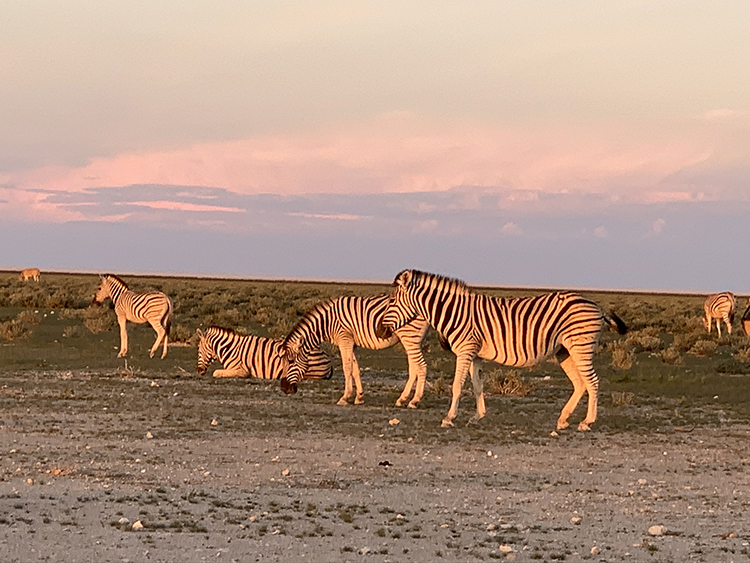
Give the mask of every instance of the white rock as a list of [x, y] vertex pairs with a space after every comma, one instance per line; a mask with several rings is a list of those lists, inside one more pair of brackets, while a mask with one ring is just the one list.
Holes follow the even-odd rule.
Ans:
[[570, 522], [575, 525], [580, 525], [582, 521], [582, 518], [580, 517], [575, 516], [570, 519]]
[[500, 545], [498, 548], [500, 552], [505, 553], [510, 553], [514, 550], [513, 549], [510, 545]]
[[590, 551], [590, 552], [592, 555], [596, 555], [600, 553], [600, 549], [596, 546], [593, 546]]
[[643, 485], [647, 484], [647, 480], [643, 478], [641, 478], [637, 480], [638, 485]]
[[400, 420], [396, 418], [394, 418], [389, 420], [389, 425], [394, 426], [399, 424], [400, 422]]
[[134, 530], [140, 530], [144, 528], [144, 527], [141, 521], [139, 520], [137, 520], [137, 521], [133, 523], [132, 528]]
[[290, 468], [287, 468], [283, 470], [282, 473], [283, 476], [288, 476], [290, 473]]
[[217, 426], [219, 424], [216, 418], [213, 418], [210, 424], [213, 426]]
[[145, 434], [146, 439], [153, 439], [153, 434], [149, 431]]
[[118, 520], [118, 524], [122, 525], [126, 525], [130, 524], [130, 522], [128, 518], [122, 517]]
[[359, 550], [359, 554], [361, 555], [365, 555], [369, 553], [371, 551], [369, 547], [364, 547]]
[[665, 534], [667, 530], [666, 526], [660, 525], [654, 525], [650, 527], [649, 526], [648, 533], [652, 536], [661, 536]]
[[557, 437], [560, 435], [555, 431], [554, 430], [550, 432], [550, 436], [553, 437]]

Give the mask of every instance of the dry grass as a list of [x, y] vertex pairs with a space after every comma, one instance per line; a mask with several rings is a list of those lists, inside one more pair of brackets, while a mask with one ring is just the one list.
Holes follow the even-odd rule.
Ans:
[[625, 406], [631, 404], [635, 396], [633, 392], [612, 392], [611, 395], [612, 401], [612, 405], [615, 407]]
[[714, 341], [708, 340], [697, 340], [690, 348], [688, 351], [689, 354], [697, 356], [712, 356], [716, 351], [718, 347], [718, 343]]
[[487, 373], [484, 378], [484, 391], [488, 394], [519, 397], [523, 397], [527, 395], [533, 390], [533, 386], [524, 382], [520, 375], [520, 371], [515, 369], [509, 369], [497, 368]]
[[636, 359], [634, 351], [633, 351], [625, 340], [617, 340], [610, 343], [607, 347], [612, 356], [611, 365], [616, 369], [623, 370], [627, 370], [631, 369]]
[[85, 311], [83, 317], [83, 324], [88, 330], [95, 334], [108, 331], [115, 327], [116, 323], [116, 317], [113, 312], [106, 307], [94, 306], [89, 306]]

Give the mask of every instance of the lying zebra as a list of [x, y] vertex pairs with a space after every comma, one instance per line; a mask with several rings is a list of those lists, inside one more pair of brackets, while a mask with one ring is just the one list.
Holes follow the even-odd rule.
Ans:
[[[278, 379], [287, 372], [288, 366], [286, 359], [282, 357], [282, 344], [280, 340], [251, 335], [243, 336], [230, 329], [212, 326], [203, 332], [198, 328], [197, 333], [200, 339], [198, 347], [197, 372], [201, 375], [205, 374], [210, 363], [215, 360], [221, 362], [224, 368], [215, 370], [212, 377], [253, 377], [263, 379]], [[303, 379], [330, 379], [334, 373], [330, 358], [319, 348], [310, 353], [308, 366]]]

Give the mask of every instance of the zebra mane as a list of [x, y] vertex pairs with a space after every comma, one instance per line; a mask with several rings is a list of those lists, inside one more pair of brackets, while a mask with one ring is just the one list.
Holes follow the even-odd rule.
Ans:
[[[412, 277], [410, 285], [428, 285], [437, 286], [441, 288], [443, 292], [455, 295], [466, 295], [472, 292], [464, 281], [446, 276], [426, 272], [418, 270], [405, 270], [396, 277], [397, 281], [401, 276], [407, 272], [411, 272]], [[396, 285], [396, 280], [393, 284]]]
[[230, 328], [222, 327], [214, 325], [210, 326], [206, 328], [206, 333], [210, 330], [218, 331], [219, 333], [223, 333], [235, 336], [242, 336], [234, 330]]
[[128, 289], [128, 285], [118, 276], [114, 274], [108, 273], [106, 273], [101, 276], [104, 278], [108, 278], [115, 281], [121, 285], [126, 289]]

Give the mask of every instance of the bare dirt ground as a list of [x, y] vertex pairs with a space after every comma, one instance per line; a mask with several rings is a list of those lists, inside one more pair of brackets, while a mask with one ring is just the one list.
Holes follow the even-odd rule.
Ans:
[[[632, 404], [616, 407], [603, 396], [599, 422], [591, 433], [550, 432], [570, 389], [563, 377], [546, 382], [525, 398], [488, 397], [488, 415], [481, 423], [467, 426], [474, 398], [465, 396], [456, 428], [439, 428], [449, 399], [429, 392], [417, 411], [393, 407], [402, 379], [367, 373], [365, 406], [335, 407], [342, 381], [306, 382], [297, 397], [284, 397], [274, 384], [210, 380], [172, 368], [162, 371], [0, 371], [0, 561], [134, 561], [484, 561], [496, 559], [522, 561], [745, 561], [750, 559], [750, 475], [746, 468], [750, 453], [750, 426], [714, 403], [684, 405], [660, 399], [636, 398]], [[661, 536], [648, 534], [651, 526], [664, 526]]]

